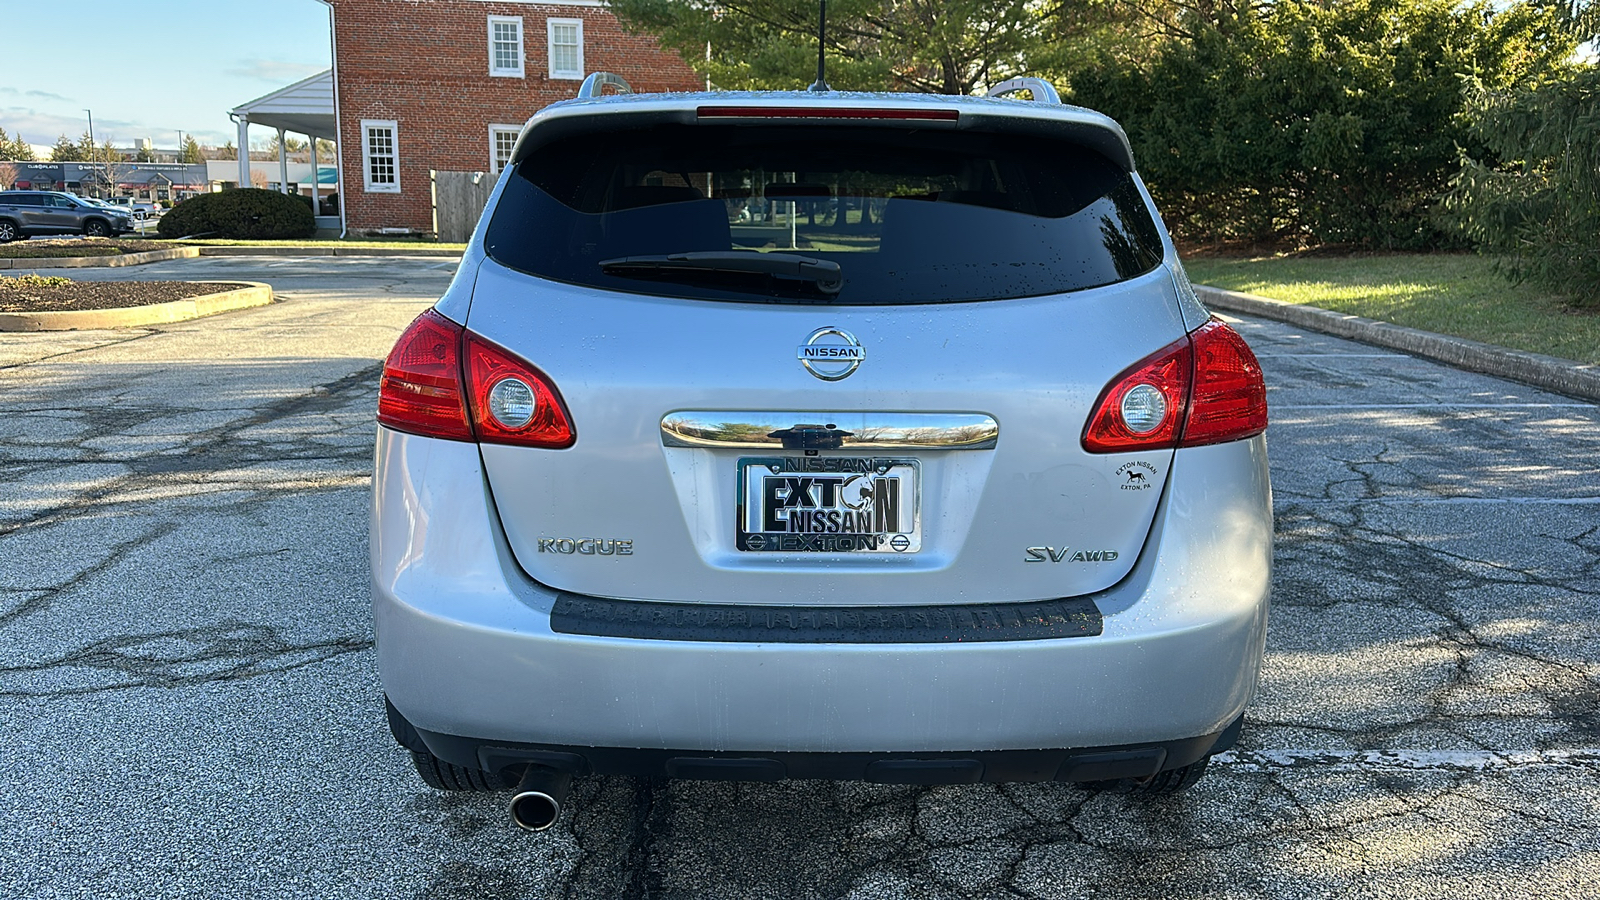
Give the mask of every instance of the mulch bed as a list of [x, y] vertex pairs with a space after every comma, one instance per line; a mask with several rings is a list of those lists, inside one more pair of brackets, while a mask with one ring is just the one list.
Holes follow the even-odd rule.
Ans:
[[181, 245], [166, 241], [132, 239], [77, 238], [73, 239], [22, 240], [0, 245], [0, 258], [48, 258], [108, 256], [174, 248]]
[[31, 312], [97, 310], [143, 306], [248, 287], [244, 284], [226, 283], [163, 281], [71, 282], [65, 285], [28, 285], [18, 278], [0, 275], [0, 312]]

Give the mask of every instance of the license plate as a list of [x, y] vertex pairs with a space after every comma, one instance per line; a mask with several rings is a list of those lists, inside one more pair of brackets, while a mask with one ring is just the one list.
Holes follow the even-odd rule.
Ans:
[[737, 521], [736, 546], [740, 551], [905, 554], [920, 551], [920, 466], [915, 459], [870, 457], [747, 457], [738, 460]]

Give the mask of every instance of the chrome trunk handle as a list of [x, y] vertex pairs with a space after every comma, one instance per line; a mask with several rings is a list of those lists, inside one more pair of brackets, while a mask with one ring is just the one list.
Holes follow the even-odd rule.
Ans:
[[794, 411], [675, 411], [664, 416], [659, 427], [664, 446], [760, 450], [993, 450], [998, 440], [998, 424], [992, 416], [975, 413], [899, 413]]

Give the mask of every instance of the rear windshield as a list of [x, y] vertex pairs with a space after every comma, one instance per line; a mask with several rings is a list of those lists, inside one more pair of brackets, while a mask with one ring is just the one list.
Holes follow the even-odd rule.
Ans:
[[486, 231], [487, 254], [504, 265], [548, 279], [615, 290], [709, 299], [856, 304], [909, 304], [1023, 297], [1084, 289], [1129, 279], [1156, 267], [1163, 257], [1159, 233], [1129, 173], [1091, 149], [1046, 138], [1008, 134], [842, 127], [787, 127], [673, 124], [565, 138], [534, 150], [512, 173]]

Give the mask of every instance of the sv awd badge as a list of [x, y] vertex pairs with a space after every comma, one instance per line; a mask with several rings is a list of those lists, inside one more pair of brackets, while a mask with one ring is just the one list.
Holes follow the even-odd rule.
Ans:
[[1116, 550], [1085, 550], [1073, 551], [1068, 547], [1057, 548], [1046, 546], [1025, 548], [1026, 556], [1025, 562], [1031, 563], [1038, 562], [1058, 563], [1063, 561], [1072, 562], [1109, 562], [1118, 559], [1119, 555]]

